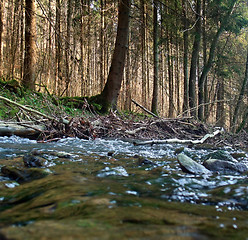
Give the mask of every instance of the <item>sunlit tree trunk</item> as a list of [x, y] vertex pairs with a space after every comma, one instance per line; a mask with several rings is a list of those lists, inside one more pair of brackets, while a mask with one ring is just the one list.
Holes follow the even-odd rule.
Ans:
[[170, 34], [167, 30], [167, 48], [168, 54], [167, 58], [168, 64], [168, 71], [169, 89], [169, 110], [168, 117], [171, 118], [173, 117], [174, 111], [174, 83], [173, 68], [172, 53], [172, 49], [171, 45], [172, 39], [171, 32]]
[[154, 114], [157, 114], [158, 108], [158, 8], [157, 0], [154, 0], [153, 5], [154, 3], [153, 10], [153, 54], [154, 64], [153, 89], [152, 103], [151, 110]]
[[48, 72], [47, 85], [50, 86], [51, 82], [52, 75], [51, 72], [52, 66], [51, 68], [52, 64], [52, 11], [51, 6], [52, 0], [49, 0], [48, 5], [48, 17], [49, 21], [48, 34], [48, 66], [47, 68]]
[[35, 74], [36, 54], [36, 48], [35, 44], [36, 36], [36, 30], [35, 9], [35, 0], [26, 0], [25, 11], [25, 49], [24, 66], [23, 85], [28, 88], [34, 90], [35, 88]]
[[57, 92], [58, 95], [60, 95], [61, 91], [62, 79], [61, 64], [62, 52], [61, 54], [62, 48], [61, 29], [61, 22], [60, 24], [61, 18], [61, 7], [60, 0], [56, 0], [56, 9], [55, 36], [55, 60], [56, 64], [55, 73], [54, 91]]
[[2, 0], [0, 0], [0, 77], [2, 76], [3, 72], [2, 57], [2, 42], [3, 26], [3, 5]]
[[25, 44], [24, 37], [24, 0], [21, 0], [21, 8], [20, 25], [20, 54], [19, 58], [20, 72], [20, 79], [23, 79], [24, 67], [24, 42]]
[[81, 56], [80, 65], [81, 85], [81, 96], [85, 96], [86, 94], [85, 74], [85, 61], [84, 63], [85, 55], [85, 23], [84, 19], [86, 10], [85, 7], [85, 0], [81, 0], [81, 20], [80, 25], [81, 23], [80, 30], [80, 52]]
[[20, 4], [18, 0], [15, 0], [14, 5], [13, 23], [12, 29], [11, 44], [11, 54], [10, 71], [10, 75], [12, 78], [16, 76], [15, 75], [14, 73], [16, 69], [15, 62], [16, 64], [16, 57], [18, 48], [19, 32], [19, 12]]
[[71, 54], [70, 53], [71, 32], [71, 28], [72, 10], [72, 0], [68, 0], [67, 3], [67, 29], [66, 38], [65, 57], [66, 62], [65, 66], [66, 70], [66, 95], [69, 96], [69, 85], [71, 80], [70, 67], [70, 63], [69, 58]]
[[86, 87], [87, 85], [86, 91], [87, 89], [87, 94], [90, 95], [91, 91], [91, 57], [92, 59], [91, 52], [91, 40], [92, 42], [91, 33], [91, 8], [90, 4], [91, 4], [90, 0], [88, 0], [87, 3], [88, 20], [87, 23], [87, 74], [85, 79]]
[[104, 58], [105, 42], [105, 36], [104, 38], [105, 32], [105, 18], [104, 14], [105, 2], [104, 0], [100, 0], [101, 10], [101, 19], [100, 23], [101, 27], [100, 32], [100, 90], [102, 91], [104, 86], [105, 78]]
[[[5, 3], [6, 11], [7, 12], [5, 20], [5, 29], [9, 29], [8, 30], [7, 32], [6, 30], [5, 39], [6, 44], [7, 42], [3, 57], [3, 61], [6, 75], [9, 76], [11, 75], [11, 59], [12, 53], [11, 44], [8, 44], [11, 43], [11, 38], [13, 30], [12, 28], [13, 26], [13, 11], [14, 1], [12, 0], [10, 0]], [[3, 1], [3, 3], [5, 2], [7, 1]]]

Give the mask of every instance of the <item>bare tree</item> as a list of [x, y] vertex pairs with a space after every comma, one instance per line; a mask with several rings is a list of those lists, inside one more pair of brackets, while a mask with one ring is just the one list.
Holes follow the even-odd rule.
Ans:
[[128, 0], [120, 0], [119, 4], [118, 23], [116, 41], [111, 65], [107, 81], [103, 90], [101, 94], [97, 96], [97, 100], [102, 106], [102, 112], [107, 112], [111, 107], [114, 108], [116, 107], [119, 94], [123, 77], [125, 62], [128, 44], [129, 28], [129, 19], [131, 2]]
[[35, 0], [26, 0], [25, 11], [25, 51], [24, 64], [23, 85], [28, 88], [34, 90], [35, 88], [35, 71], [36, 51], [35, 47], [36, 35], [36, 30], [35, 9]]
[[152, 104], [151, 111], [155, 114], [157, 114], [158, 102], [158, 9], [157, 0], [154, 0], [153, 13], [153, 19], [154, 17], [153, 24], [153, 50], [154, 66], [154, 70], [153, 87], [153, 91]]
[[189, 80], [189, 106], [191, 110], [191, 115], [195, 116], [196, 118], [197, 112], [195, 108], [196, 106], [196, 86], [197, 68], [197, 64], [199, 55], [201, 38], [201, 15], [200, 17], [201, 9], [201, 0], [197, 0], [196, 5], [196, 14], [195, 12], [196, 18], [195, 33], [195, 37], [193, 47], [191, 59], [190, 73]]

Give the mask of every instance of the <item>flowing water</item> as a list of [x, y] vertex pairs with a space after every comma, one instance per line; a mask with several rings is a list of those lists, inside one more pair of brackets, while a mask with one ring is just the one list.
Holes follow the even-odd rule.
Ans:
[[[44, 172], [41, 178], [32, 177], [24, 182], [12, 180], [5, 175], [0, 175], [0, 239], [204, 239], [241, 239], [248, 240], [248, 185], [247, 174], [228, 174], [194, 175], [182, 172], [176, 159], [177, 153], [182, 150], [198, 162], [202, 162], [209, 153], [217, 150], [212, 148], [196, 148], [175, 144], [134, 146], [131, 141], [111, 140], [98, 139], [93, 141], [88, 141], [72, 138], [63, 139], [55, 143], [42, 143], [13, 136], [11, 137], [0, 137], [0, 167], [7, 166], [26, 172], [23, 162], [23, 156], [33, 150], [42, 151], [44, 160], [44, 167], [38, 169]], [[238, 160], [245, 162], [248, 158], [248, 154], [244, 151], [227, 148], [221, 148], [226, 152], [235, 155]], [[142, 162], [147, 164], [138, 164]]]

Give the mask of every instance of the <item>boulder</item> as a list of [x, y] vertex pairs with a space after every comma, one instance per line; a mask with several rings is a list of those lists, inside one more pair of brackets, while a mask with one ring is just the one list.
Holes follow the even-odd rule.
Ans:
[[230, 161], [215, 159], [209, 159], [205, 161], [204, 161], [203, 165], [208, 169], [211, 171], [215, 172], [219, 172], [228, 173], [228, 172], [241, 173], [248, 172], [248, 167], [246, 164], [238, 162], [234, 162]]
[[189, 157], [182, 153], [178, 155], [177, 158], [181, 168], [185, 172], [193, 174], [211, 174], [211, 171], [210, 171], [202, 165], [193, 160]]

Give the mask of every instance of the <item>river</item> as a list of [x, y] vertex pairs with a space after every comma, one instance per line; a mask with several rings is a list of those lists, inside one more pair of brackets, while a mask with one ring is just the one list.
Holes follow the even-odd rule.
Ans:
[[[247, 174], [226, 174], [196, 175], [185, 173], [181, 170], [176, 158], [179, 151], [183, 151], [201, 164], [208, 154], [217, 150], [223, 151], [236, 157], [240, 161], [246, 161], [248, 156], [247, 152], [226, 147], [219, 149], [213, 148], [196, 148], [185, 145], [173, 144], [148, 145], [134, 146], [131, 141], [97, 139], [92, 141], [68, 138], [52, 143], [38, 143], [33, 140], [13, 136], [11, 137], [0, 137], [0, 166], [11, 166], [25, 172], [26, 169], [23, 164], [23, 156], [34, 150], [40, 151], [45, 162], [41, 170], [47, 173], [38, 178], [23, 182], [12, 180], [2, 174], [0, 178], [0, 239], [219, 239], [248, 239], [248, 185]], [[61, 155], [53, 153], [66, 153]]]

